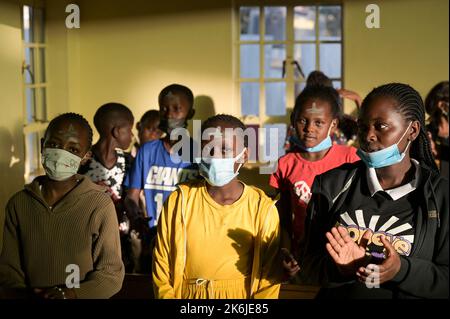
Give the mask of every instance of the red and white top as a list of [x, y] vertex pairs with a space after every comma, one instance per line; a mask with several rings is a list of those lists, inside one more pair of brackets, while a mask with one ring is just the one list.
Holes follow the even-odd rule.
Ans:
[[[306, 215], [306, 209], [311, 196], [311, 189], [315, 176], [342, 165], [346, 163], [352, 163], [360, 160], [356, 153], [356, 149], [352, 147], [334, 144], [322, 159], [317, 161], [309, 161], [303, 158], [298, 151], [292, 152], [285, 155], [278, 160], [278, 166], [276, 172], [271, 175], [269, 182], [270, 185], [281, 192], [290, 193], [290, 207], [292, 208], [293, 220], [293, 235], [294, 243], [297, 245], [303, 234]], [[289, 212], [280, 212], [284, 214], [289, 214]]]

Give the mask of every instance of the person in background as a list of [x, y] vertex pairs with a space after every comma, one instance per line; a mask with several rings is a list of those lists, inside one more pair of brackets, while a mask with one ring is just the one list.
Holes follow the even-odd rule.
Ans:
[[[334, 143], [341, 145], [353, 146], [355, 144], [357, 127], [356, 120], [352, 115], [343, 113], [341, 108], [341, 117], [337, 128], [335, 129], [331, 138]], [[330, 78], [320, 71], [311, 71], [306, 80], [306, 87], [311, 86], [324, 86], [334, 88], [333, 83]], [[335, 90], [338, 94], [339, 104], [343, 106], [343, 99], [348, 99], [354, 102], [358, 110], [360, 108], [362, 100], [358, 93], [342, 88]], [[284, 148], [286, 152], [292, 152], [294, 143], [292, 139], [295, 135], [295, 129], [291, 124], [287, 131]]]
[[133, 135], [132, 130], [134, 119], [133, 115], [129, 108], [122, 104], [118, 103], [108, 103], [101, 106], [96, 112], [94, 116], [94, 124], [100, 136], [98, 142], [92, 146], [92, 157], [80, 166], [79, 173], [88, 176], [93, 182], [108, 187], [111, 197], [117, 208], [119, 220], [124, 211], [122, 200], [124, 196], [123, 182], [131, 164], [131, 157], [129, 153], [124, 152], [130, 145]]
[[157, 110], [149, 110], [143, 114], [139, 122], [136, 123], [136, 128], [138, 132], [138, 141], [135, 142], [132, 149], [131, 154], [135, 158], [138, 150], [140, 146], [147, 142], [159, 139], [165, 137], [165, 133], [160, 129], [160, 112]]
[[[197, 178], [198, 174], [197, 164], [193, 163], [194, 143], [190, 137], [187, 141], [178, 135], [171, 138], [171, 132], [186, 128], [188, 120], [194, 115], [193, 102], [194, 98], [191, 90], [185, 86], [177, 84], [171, 84], [161, 91], [158, 98], [161, 116], [160, 129], [166, 133], [165, 137], [142, 144], [138, 151], [135, 159], [125, 181], [125, 185], [128, 189], [125, 201], [126, 211], [131, 212], [135, 215], [145, 215], [150, 219], [148, 223], [150, 230], [144, 239], [145, 247], [142, 252], [147, 254], [143, 263], [142, 271], [151, 273], [151, 250], [153, 239], [156, 234], [156, 226], [164, 203], [171, 192], [175, 190], [178, 183]], [[145, 198], [146, 213], [143, 212], [139, 204], [141, 190], [144, 192]]]
[[[320, 85], [307, 86], [297, 98], [294, 109], [291, 115], [291, 124], [296, 130], [296, 135], [291, 139], [295, 144], [293, 151], [280, 158], [278, 164], [276, 172], [270, 176], [269, 183], [281, 197], [278, 203], [278, 208], [282, 230], [282, 247], [286, 253], [288, 258], [284, 264], [287, 272], [291, 277], [298, 269], [295, 265], [300, 253], [298, 249], [300, 241], [304, 233], [304, 226], [306, 214], [306, 208], [311, 196], [310, 188], [313, 183], [315, 176], [346, 163], [351, 163], [359, 160], [355, 148], [332, 143], [331, 136], [338, 125], [340, 117], [340, 108], [337, 92], [331, 87]], [[290, 252], [291, 256], [286, 252]]]
[[449, 125], [448, 118], [449, 106], [449, 81], [442, 81], [433, 87], [425, 99], [425, 109], [429, 116], [427, 127], [433, 153], [439, 164], [439, 166], [442, 176], [449, 178]]
[[[160, 128], [160, 114], [159, 110], [149, 110], [143, 114], [139, 122], [136, 123], [136, 128], [138, 132], [138, 139], [133, 145], [131, 152], [132, 157], [135, 158], [140, 147], [147, 142], [153, 141], [159, 139], [164, 138], [166, 134]], [[145, 256], [141, 263], [142, 264], [146, 264], [139, 267], [135, 267], [134, 272], [141, 272], [141, 268], [144, 268], [148, 270], [148, 266], [144, 266], [149, 264], [148, 260], [150, 259], [150, 253], [145, 251], [142, 255], [142, 249], [140, 248], [132, 255], [139, 255]], [[145, 200], [145, 195], [143, 190], [141, 190], [139, 196], [139, 206], [143, 214], [147, 217], [147, 212]], [[132, 245], [132, 247], [140, 247], [140, 245]], [[135, 235], [132, 237], [136, 237]]]
[[137, 268], [136, 261], [140, 258], [134, 254], [141, 254], [137, 251], [133, 252], [132, 247], [140, 247], [139, 231], [142, 233], [143, 216], [134, 216], [126, 213], [123, 201], [125, 196], [125, 192], [123, 184], [125, 177], [130, 168], [132, 162], [132, 158], [130, 154], [124, 151], [129, 148], [133, 136], [132, 129], [134, 121], [134, 117], [130, 109], [125, 105], [118, 103], [106, 103], [98, 108], [94, 116], [94, 124], [99, 134], [99, 140], [92, 147], [92, 157], [80, 166], [79, 173], [88, 177], [95, 183], [107, 187], [108, 191], [115, 205], [119, 226], [123, 261], [125, 265], [125, 269], [127, 273], [132, 272]]

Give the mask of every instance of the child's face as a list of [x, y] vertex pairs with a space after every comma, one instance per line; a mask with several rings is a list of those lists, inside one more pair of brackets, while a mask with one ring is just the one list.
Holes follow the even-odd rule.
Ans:
[[[244, 139], [242, 135], [229, 133], [230, 131], [235, 129], [232, 125], [222, 122], [218, 122], [214, 128], [210, 128], [208, 131], [212, 131], [217, 128], [217, 135], [212, 137], [212, 135], [205, 139], [204, 139], [202, 135], [202, 155], [205, 155], [209, 157], [225, 158], [236, 157], [244, 150]], [[237, 171], [240, 165], [246, 162], [248, 158], [248, 150], [246, 149], [242, 157], [238, 159], [234, 165], [234, 170]]]
[[163, 132], [159, 129], [160, 120], [155, 120], [155, 121], [147, 122], [145, 126], [142, 126], [142, 123], [138, 123], [137, 127], [138, 133], [139, 142], [141, 145], [149, 141], [155, 140], [160, 138], [161, 137]]
[[118, 133], [117, 137], [118, 147], [123, 150], [127, 150], [130, 145], [132, 141], [133, 136], [134, 136], [132, 132], [133, 122], [128, 122], [128, 123], [119, 127], [118, 128]]
[[182, 94], [174, 94], [170, 92], [162, 100], [160, 107], [161, 117], [166, 120], [184, 120], [183, 124], [190, 114], [191, 106], [187, 98]]
[[304, 146], [309, 148], [317, 145], [325, 139], [334, 130], [337, 125], [337, 119], [334, 119], [332, 113], [332, 106], [327, 102], [317, 99], [311, 99], [306, 101], [306, 102], [299, 113], [296, 120], [295, 126], [298, 137], [302, 142]]
[[[358, 137], [360, 146], [363, 151], [372, 152], [380, 150], [390, 146], [399, 142], [398, 144], [399, 150], [403, 151], [406, 147], [408, 141], [407, 137], [411, 134], [406, 133], [404, 137], [400, 142], [399, 141], [407, 129], [410, 124], [410, 121], [406, 121], [403, 116], [397, 110], [397, 102], [395, 99], [387, 97], [378, 97], [363, 109], [361, 109], [358, 120]], [[415, 131], [417, 128], [418, 121], [417, 123], [411, 126], [410, 130]]]
[[46, 135], [41, 141], [42, 145], [42, 150], [46, 148], [55, 148], [65, 150], [81, 158], [85, 157], [85, 156], [89, 150], [89, 137], [88, 133], [84, 128], [84, 127], [75, 121], [63, 120], [58, 122], [52, 127], [48, 130]]

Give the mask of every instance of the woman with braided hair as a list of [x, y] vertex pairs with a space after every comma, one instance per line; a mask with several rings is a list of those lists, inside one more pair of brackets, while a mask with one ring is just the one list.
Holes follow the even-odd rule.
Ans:
[[309, 203], [305, 239], [302, 243], [300, 264], [304, 277], [323, 286], [318, 297], [331, 298], [449, 298], [449, 218], [448, 181], [440, 176], [432, 155], [425, 127], [425, 109], [419, 93], [407, 84], [391, 83], [375, 88], [363, 101], [358, 120], [359, 155], [362, 161], [351, 164], [346, 164], [316, 177], [312, 191], [312, 197]]

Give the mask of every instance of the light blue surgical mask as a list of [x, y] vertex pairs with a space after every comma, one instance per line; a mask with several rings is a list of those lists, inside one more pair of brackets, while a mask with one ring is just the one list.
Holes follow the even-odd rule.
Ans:
[[210, 185], [220, 187], [225, 185], [232, 181], [239, 173], [239, 170], [243, 164], [241, 162], [236, 172], [234, 170], [234, 165], [243, 155], [245, 151], [245, 147], [240, 154], [235, 157], [225, 158], [219, 158], [209, 157], [205, 160], [206, 159], [196, 159], [196, 162], [199, 163], [199, 172], [201, 176], [203, 176]]
[[319, 152], [328, 149], [332, 146], [332, 142], [330, 134], [332, 126], [331, 124], [330, 126], [327, 135], [327, 137], [318, 144], [316, 146], [308, 148], [304, 146], [303, 142], [295, 135], [292, 138], [293, 142], [304, 151], [312, 153], [315, 152]]
[[388, 147], [378, 151], [372, 152], [366, 152], [359, 148], [357, 151], [357, 154], [366, 165], [367, 166], [373, 168], [380, 168], [390, 166], [401, 162], [405, 156], [408, 148], [411, 142], [409, 141], [403, 153], [400, 153], [398, 145], [402, 140], [409, 129], [412, 123], [412, 121], [398, 142]]

